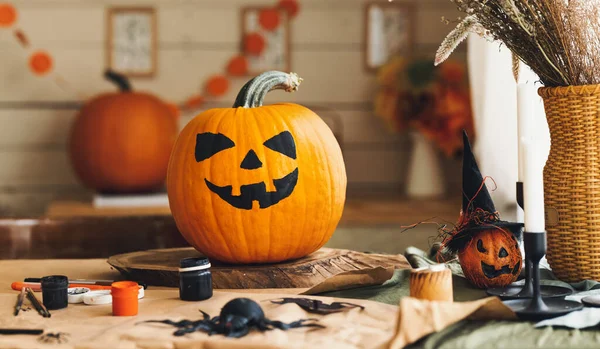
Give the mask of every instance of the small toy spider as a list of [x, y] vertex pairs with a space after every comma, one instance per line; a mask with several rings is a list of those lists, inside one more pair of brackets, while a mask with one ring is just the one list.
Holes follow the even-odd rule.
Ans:
[[151, 320], [145, 322], [160, 323], [166, 324], [179, 328], [174, 333], [175, 336], [180, 336], [197, 331], [203, 331], [209, 333], [209, 335], [217, 334], [221, 334], [228, 337], [239, 338], [244, 336], [249, 333], [250, 329], [255, 328], [262, 332], [274, 329], [288, 330], [292, 328], [307, 327], [325, 328], [321, 325], [314, 322], [318, 319], [303, 319], [287, 324], [280, 321], [275, 321], [267, 319], [261, 307], [253, 300], [246, 298], [237, 298], [228, 302], [221, 310], [220, 315], [211, 319], [209, 315], [202, 311], [203, 319], [195, 321], [183, 320], [176, 322], [169, 320]]
[[316, 299], [302, 298], [280, 298], [282, 299], [271, 300], [272, 303], [277, 304], [296, 304], [309, 313], [313, 313], [322, 315], [326, 315], [336, 313], [355, 308], [360, 308], [358, 309], [364, 310], [363, 306], [350, 303], [346, 302], [334, 302], [330, 304], [325, 303], [320, 300]]
[[55, 333], [46, 333], [42, 335], [36, 339], [40, 342], [45, 343], [56, 343], [60, 344], [68, 342], [69, 333], [57, 332]]

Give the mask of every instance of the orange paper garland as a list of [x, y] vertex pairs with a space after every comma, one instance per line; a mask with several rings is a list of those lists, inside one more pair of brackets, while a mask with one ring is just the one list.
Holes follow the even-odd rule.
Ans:
[[[226, 67], [226, 71], [227, 75], [234, 77], [247, 75], [249, 70], [249, 63], [246, 55], [253, 55], [258, 56], [262, 54], [266, 47], [266, 40], [260, 33], [252, 33], [243, 38], [243, 43], [244, 53], [233, 57], [229, 61]], [[295, 17], [300, 9], [297, 0], [280, 0], [276, 7], [260, 11], [259, 16], [259, 24], [264, 30], [271, 31], [275, 30], [281, 23], [280, 14], [277, 9], [284, 9], [287, 11], [289, 18]], [[37, 51], [30, 56], [28, 62], [30, 71], [35, 74], [41, 76], [48, 74], [53, 68], [54, 63], [51, 55], [43, 51]], [[212, 97], [220, 97], [227, 93], [229, 89], [230, 82], [226, 76], [222, 75], [214, 75], [205, 83], [205, 92]], [[7, 3], [0, 3], [0, 28], [4, 28], [12, 26], [17, 21], [17, 12], [14, 6]], [[204, 103], [205, 98], [201, 93], [188, 97], [179, 108], [186, 109], [200, 108]], [[15, 29], [14, 36], [24, 49], [29, 47], [29, 40], [23, 31], [19, 29]], [[169, 104], [169, 108], [175, 110], [178, 106], [175, 104]], [[178, 117], [179, 111], [173, 113]], [[62, 81], [57, 75], [55, 79]]]

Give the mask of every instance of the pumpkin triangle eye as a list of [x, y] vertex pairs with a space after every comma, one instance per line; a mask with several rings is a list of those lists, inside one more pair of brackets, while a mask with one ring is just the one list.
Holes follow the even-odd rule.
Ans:
[[196, 138], [195, 153], [195, 158], [197, 162], [200, 162], [211, 157], [221, 151], [234, 147], [235, 143], [230, 139], [226, 136], [221, 133], [217, 134], [206, 132], [208, 133], [197, 134]]
[[291, 158], [296, 160], [296, 151], [295, 142], [292, 135], [289, 131], [285, 131], [277, 135], [264, 142], [263, 145], [272, 150], [278, 152]]
[[482, 253], [486, 253], [488, 251], [484, 248], [483, 243], [481, 239], [478, 239], [477, 244], [477, 250]]

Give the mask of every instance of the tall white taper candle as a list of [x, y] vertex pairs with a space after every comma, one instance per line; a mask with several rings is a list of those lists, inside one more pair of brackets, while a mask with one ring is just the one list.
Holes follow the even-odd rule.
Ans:
[[517, 83], [517, 123], [518, 155], [518, 181], [525, 182], [524, 178], [524, 169], [526, 165], [524, 162], [524, 153], [523, 146], [521, 142], [522, 138], [529, 138], [532, 133], [532, 116], [534, 115], [535, 111], [533, 107], [536, 100], [535, 88], [532, 83], [528, 84], [524, 82]]
[[539, 153], [539, 143], [533, 138], [522, 138], [521, 142], [523, 146], [524, 160], [524, 211], [525, 231], [532, 233], [541, 233], [545, 232], [544, 191], [543, 176], [543, 170], [544, 164]]

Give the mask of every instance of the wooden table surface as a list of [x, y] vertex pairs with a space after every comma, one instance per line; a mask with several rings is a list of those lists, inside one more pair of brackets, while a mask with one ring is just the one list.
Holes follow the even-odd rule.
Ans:
[[[198, 302], [186, 302], [179, 299], [178, 288], [150, 287], [145, 291], [145, 297], [139, 301], [139, 312], [137, 316], [129, 317], [112, 316], [112, 304], [97, 305], [69, 304], [67, 308], [51, 311], [51, 318], [43, 318], [34, 310], [21, 311], [16, 318], [13, 314], [18, 292], [10, 289], [10, 282], [21, 281], [26, 277], [39, 277], [47, 275], [62, 274], [72, 278], [116, 279], [119, 275], [103, 259], [73, 260], [0, 260], [0, 328], [15, 328], [42, 329], [50, 333], [60, 332], [68, 334], [68, 342], [60, 344], [44, 344], [37, 341], [39, 335], [0, 335], [0, 348], [26, 349], [37, 348], [68, 349], [125, 348], [210, 348], [216, 349], [235, 348], [306, 348], [335, 347], [335, 343], [348, 342], [345, 348], [384, 347], [394, 334], [398, 306], [357, 299], [351, 303], [362, 305], [366, 309], [325, 316], [307, 313], [294, 304], [277, 305], [267, 301], [291, 296], [277, 290], [242, 290], [238, 292], [215, 290], [212, 299]], [[258, 302], [270, 319], [283, 321], [287, 323], [306, 318], [318, 318], [325, 328], [318, 331], [308, 328], [281, 331], [253, 332], [243, 339], [229, 339], [216, 335], [212, 336], [199, 332], [180, 337], [173, 336], [174, 328], [163, 325], [140, 325], [144, 320], [181, 319], [201, 319], [199, 308], [215, 317], [227, 301], [240, 297], [250, 298]], [[339, 298], [321, 298], [324, 302], [347, 301]], [[352, 340], [347, 342], [348, 333], [352, 333]], [[31, 308], [27, 300], [24, 308]], [[35, 294], [42, 300], [40, 293]]]

